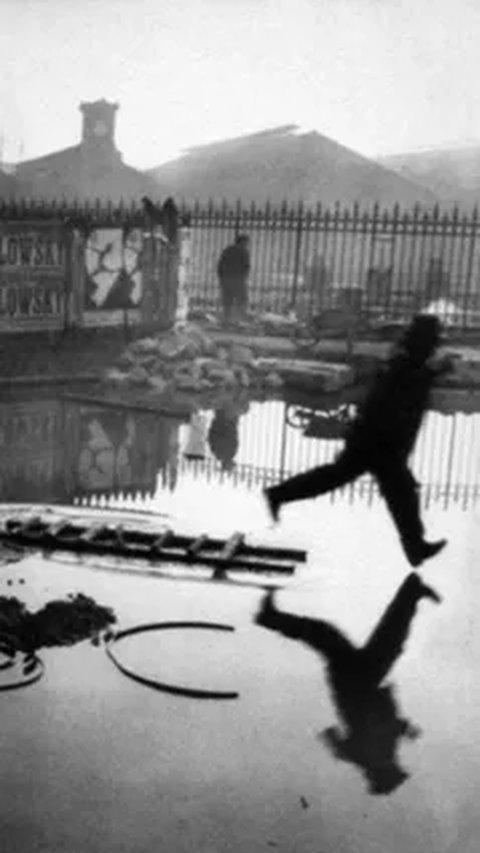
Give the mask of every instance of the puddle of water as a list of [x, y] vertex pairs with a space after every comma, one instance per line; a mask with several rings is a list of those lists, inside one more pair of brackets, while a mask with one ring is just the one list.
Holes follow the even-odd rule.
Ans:
[[[294, 472], [331, 460], [342, 445], [338, 438], [324, 439], [306, 438], [298, 418], [292, 417], [292, 408], [280, 401], [226, 406], [222, 411], [199, 413], [196, 423], [144, 413], [90, 406], [44, 397], [37, 399], [3, 401], [0, 406], [0, 501], [37, 501], [70, 504], [85, 503], [150, 509], [182, 502], [177, 496], [186, 488], [191, 494], [194, 481], [198, 485], [193, 491], [211, 494], [211, 488], [252, 491]], [[475, 500], [480, 481], [480, 413], [446, 415], [429, 411], [415, 450], [413, 468], [423, 485], [425, 503], [434, 502], [469, 504]], [[344, 493], [348, 496], [373, 501], [374, 489], [368, 476]], [[195, 499], [198, 511], [206, 502]], [[200, 458], [187, 458], [191, 450]]]
[[[369, 850], [446, 853], [459, 849], [473, 853], [480, 829], [475, 793], [480, 783], [478, 661], [480, 646], [478, 553], [480, 545], [479, 481], [480, 416], [428, 414], [412, 464], [423, 485], [423, 511], [428, 535], [448, 537], [447, 549], [421, 572], [443, 598], [441, 606], [422, 600], [403, 649], [387, 678], [394, 688], [397, 715], [422, 731], [418, 739], [400, 739], [398, 763], [411, 776], [389, 796], [372, 796], [359, 765], [338, 760], [317, 735], [341, 723], [323, 655], [253, 623], [263, 592], [257, 587], [199, 581], [161, 582], [152, 578], [88, 570], [82, 563], [32, 558], [2, 568], [0, 594], [19, 594], [18, 579], [29, 608], [39, 609], [46, 600], [80, 591], [114, 610], [121, 627], [165, 619], [231, 623], [237, 630], [220, 649], [216, 636], [195, 641], [174, 633], [122, 647], [126, 663], [144, 667], [144, 674], [197, 686], [239, 690], [240, 700], [230, 703], [200, 703], [151, 692], [120, 676], [101, 650], [83, 642], [71, 649], [45, 650], [45, 677], [33, 688], [2, 703], [0, 826], [7, 850], [97, 850], [249, 851], [271, 847], [304, 853]], [[341, 494], [287, 507], [278, 530], [270, 528], [261, 497], [261, 486], [286, 474], [331, 459], [340, 445], [335, 441], [309, 439], [286, 422], [284, 403], [252, 404], [237, 417], [234, 434], [216, 456], [208, 439], [214, 413], [205, 412], [204, 459], [190, 460], [183, 455], [191, 442], [191, 426], [185, 422], [45, 400], [1, 404], [0, 419], [2, 499], [152, 510], [170, 514], [180, 529], [224, 534], [243, 529], [251, 538], [308, 548], [309, 561], [281, 584], [277, 599], [280, 609], [329, 623], [357, 646], [364, 644], [409, 571], [388, 513], [367, 477]], [[223, 468], [234, 446], [234, 468]]]

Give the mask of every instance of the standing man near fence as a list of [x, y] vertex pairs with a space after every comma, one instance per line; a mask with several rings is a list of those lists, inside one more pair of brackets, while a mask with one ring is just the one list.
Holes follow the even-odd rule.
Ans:
[[220, 257], [217, 268], [222, 304], [224, 323], [228, 324], [245, 318], [246, 314], [248, 301], [247, 282], [250, 269], [249, 238], [246, 234], [241, 234], [236, 237], [235, 243], [228, 246], [224, 249]]

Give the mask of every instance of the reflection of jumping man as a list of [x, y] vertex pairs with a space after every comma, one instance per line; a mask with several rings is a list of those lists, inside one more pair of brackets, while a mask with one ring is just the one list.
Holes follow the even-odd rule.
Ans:
[[408, 328], [398, 350], [389, 361], [387, 369], [377, 380], [348, 431], [344, 448], [333, 463], [313, 468], [264, 491], [272, 518], [277, 521], [280, 508], [284, 503], [315, 497], [343, 486], [369, 471], [375, 476], [398, 530], [405, 553], [411, 565], [418, 566], [426, 559], [435, 555], [446, 544], [445, 540], [428, 543], [424, 538], [424, 528], [420, 516], [418, 485], [407, 464], [416, 439], [429, 398], [430, 390], [437, 375], [450, 369], [450, 361], [446, 360], [436, 367], [429, 362], [440, 342], [440, 323], [435, 316], [416, 316]]
[[304, 617], [278, 610], [273, 602], [273, 591], [266, 595], [256, 619], [257, 624], [304, 643], [322, 655], [326, 659], [329, 685], [342, 725], [329, 727], [319, 736], [337, 759], [357, 765], [367, 779], [372, 794], [389, 794], [407, 779], [408, 775], [398, 762], [396, 752], [402, 738], [415, 739], [421, 732], [399, 714], [393, 687], [382, 683], [403, 650], [418, 603], [423, 597], [439, 602], [436, 592], [424, 583], [413, 573], [406, 578], [364, 646], [358, 649], [333, 625], [323, 620]]

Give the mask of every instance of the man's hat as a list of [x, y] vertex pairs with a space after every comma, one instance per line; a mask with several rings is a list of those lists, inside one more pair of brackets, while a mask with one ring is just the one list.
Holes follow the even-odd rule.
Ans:
[[419, 343], [431, 342], [433, 344], [438, 344], [441, 338], [442, 326], [438, 317], [434, 315], [421, 314], [414, 317], [411, 323], [407, 329], [404, 336], [404, 343], [407, 347], [414, 346]]

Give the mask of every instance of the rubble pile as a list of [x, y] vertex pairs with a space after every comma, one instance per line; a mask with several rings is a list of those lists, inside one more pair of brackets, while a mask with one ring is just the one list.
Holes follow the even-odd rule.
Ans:
[[71, 594], [67, 600], [52, 600], [36, 612], [29, 611], [24, 602], [15, 597], [0, 596], [0, 651], [4, 654], [11, 648], [12, 655], [15, 651], [34, 652], [43, 647], [60, 646], [68, 646], [89, 638], [96, 638], [117, 621], [112, 609], [100, 605], [91, 598], [81, 593]]
[[182, 328], [173, 329], [155, 336], [138, 340], [131, 344], [120, 358], [116, 367], [107, 371], [104, 378], [107, 385], [142, 388], [161, 394], [182, 391], [201, 393], [213, 389], [279, 388], [284, 384], [275, 363], [270, 360], [257, 358], [253, 348], [235, 343], [228, 345], [215, 343], [202, 329], [191, 323]]

